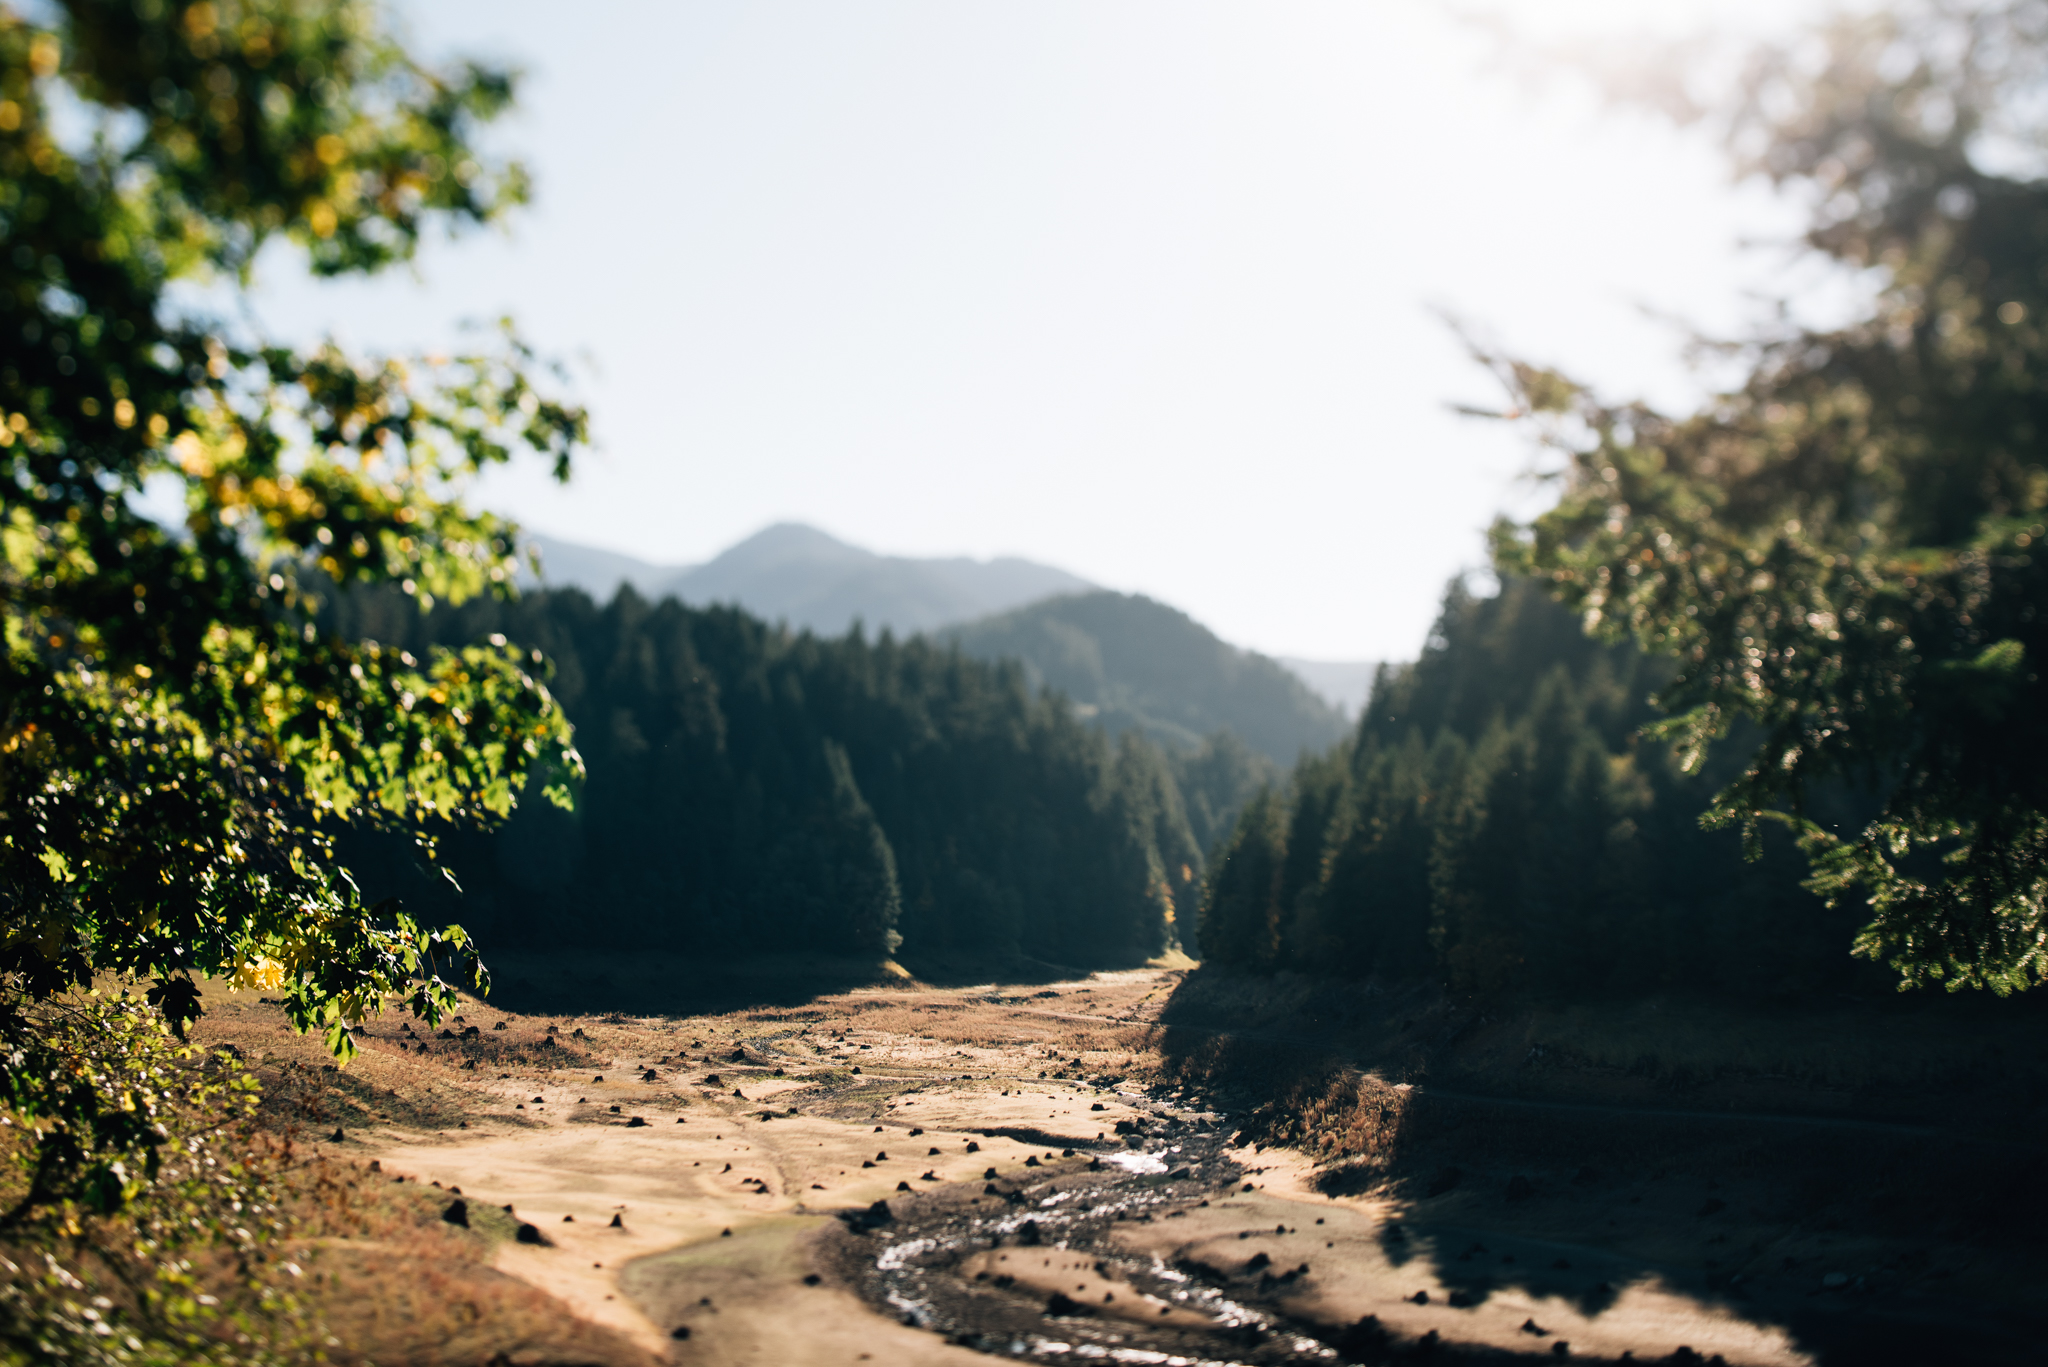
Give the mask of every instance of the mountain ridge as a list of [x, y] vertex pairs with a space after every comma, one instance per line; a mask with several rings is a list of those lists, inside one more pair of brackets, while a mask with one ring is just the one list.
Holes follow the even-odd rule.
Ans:
[[866, 629], [908, 635], [1003, 611], [1045, 597], [1095, 588], [1090, 582], [1059, 568], [1015, 556], [980, 560], [967, 557], [920, 558], [882, 555], [845, 542], [806, 524], [782, 521], [760, 530], [700, 565], [663, 565], [537, 533], [527, 533], [523, 543], [541, 554], [539, 578], [524, 575], [526, 586], [579, 587], [599, 601], [608, 600], [623, 582], [650, 601], [672, 596], [691, 604], [734, 603], [761, 617], [822, 635], [840, 635], [858, 620]]
[[[1310, 704], [1270, 677], [1263, 683], [1268, 703], [1294, 719], [1253, 746], [1284, 766], [1294, 760], [1294, 739], [1318, 749], [1329, 723], [1316, 704], [1344, 718], [1356, 717], [1370, 691], [1375, 663], [1277, 658], [1229, 645], [1179, 610], [1142, 596], [1114, 593], [1060, 568], [1020, 557], [908, 557], [877, 554], [801, 522], [773, 523], [700, 564], [664, 564], [531, 531], [521, 544], [541, 555], [541, 574], [521, 573], [522, 587], [577, 588], [604, 603], [624, 584], [652, 603], [671, 596], [690, 604], [734, 603], [759, 617], [825, 636], [840, 635], [858, 622], [866, 631], [950, 636], [976, 654], [988, 654], [977, 643], [1012, 630], [1011, 648], [1040, 682], [1050, 682], [1113, 730], [1132, 724], [1185, 749], [1215, 729], [1220, 681], [1260, 667], [1235, 663], [1237, 655], [1274, 664], [1308, 689]], [[1170, 681], [1156, 679], [1142, 687], [1100, 673], [1105, 637], [1123, 676], [1151, 669], [1155, 659], [1122, 648], [1128, 636], [1170, 644], [1184, 663], [1207, 672], [1212, 703], [1167, 702]], [[1057, 600], [1099, 595], [1123, 604], [1041, 611], [1030, 624], [990, 625], [993, 620]]]

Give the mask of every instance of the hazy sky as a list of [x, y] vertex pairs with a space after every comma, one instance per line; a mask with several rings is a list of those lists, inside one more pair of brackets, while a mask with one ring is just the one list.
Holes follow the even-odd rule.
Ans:
[[[529, 71], [522, 111], [493, 137], [535, 172], [537, 200], [509, 229], [426, 251], [416, 271], [367, 284], [310, 285], [282, 257], [266, 260], [256, 314], [271, 333], [400, 351], [445, 344], [458, 320], [510, 312], [543, 349], [587, 360], [576, 391], [593, 408], [599, 449], [565, 491], [531, 470], [490, 481], [486, 499], [538, 529], [665, 562], [700, 561], [772, 520], [799, 519], [886, 553], [1025, 555], [1180, 606], [1233, 642], [1325, 659], [1412, 656], [1449, 576], [1482, 560], [1481, 530], [1504, 505], [1530, 506], [1525, 449], [1512, 433], [1450, 414], [1448, 403], [1496, 397], [1432, 310], [1449, 309], [1526, 352], [1621, 390], [1680, 400], [1690, 392], [1672, 333], [1644, 307], [1728, 327], [1754, 308], [1743, 292], [1784, 279], [1780, 255], [1736, 250], [1744, 235], [1784, 233], [1793, 220], [1759, 191], [1732, 190], [1712, 148], [1649, 120], [1603, 113], [1569, 84], [1538, 96], [1489, 67], [1487, 44], [1442, 6], [1393, 0], [663, 3], [422, 2], [399, 7], [424, 50], [506, 58]], [[1619, 33], [1647, 18], [1682, 32], [1704, 17], [1763, 25], [1799, 6], [1755, 0], [1530, 0], [1486, 5], [1542, 33]]]

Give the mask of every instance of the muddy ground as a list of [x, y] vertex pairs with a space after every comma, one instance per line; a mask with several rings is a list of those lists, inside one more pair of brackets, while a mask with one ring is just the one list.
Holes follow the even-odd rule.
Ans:
[[[758, 1010], [671, 1017], [520, 1015], [473, 1005], [442, 1034], [390, 1014], [366, 1024], [357, 1061], [336, 1072], [263, 1001], [217, 993], [202, 1032], [237, 1045], [265, 1076], [275, 1118], [370, 1180], [505, 1212], [527, 1232], [491, 1245], [493, 1271], [537, 1289], [591, 1329], [574, 1352], [533, 1338], [493, 1345], [471, 1328], [459, 1352], [435, 1357], [432, 1307], [412, 1312], [403, 1360], [729, 1364], [1050, 1362], [1237, 1363], [1577, 1360], [1776, 1364], [2039, 1360], [2027, 1295], [2002, 1291], [1981, 1314], [1926, 1267], [1907, 1289], [1888, 1245], [1846, 1227], [1764, 1235], [1763, 1188], [1746, 1167], [1702, 1172], [1668, 1139], [1635, 1127], [1638, 1104], [1570, 1112], [1598, 1166], [1532, 1162], [1556, 1140], [1524, 1098], [1463, 1094], [1375, 1074], [1387, 1134], [1411, 1137], [1348, 1156], [1257, 1144], [1274, 1133], [1273, 1099], [1227, 1071], [1191, 1068], [1185, 1035], [1228, 1027], [1170, 1004], [1183, 974], [1149, 969], [1023, 989], [886, 983]], [[1982, 1256], [1927, 1239], [1951, 1265]], [[1694, 1132], [1729, 1120], [1652, 1118]], [[1941, 1153], [1942, 1135], [1915, 1130], [1911, 1141]], [[1780, 1143], [1760, 1120], [1745, 1143]]]

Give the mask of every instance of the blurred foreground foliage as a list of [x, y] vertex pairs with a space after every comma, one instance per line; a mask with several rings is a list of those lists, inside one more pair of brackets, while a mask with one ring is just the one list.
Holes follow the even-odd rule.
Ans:
[[[1504, 572], [1541, 578], [1597, 633], [1676, 659], [1652, 732], [1698, 772], [1712, 746], [1738, 733], [1749, 758], [1713, 798], [1710, 820], [1739, 827], [1754, 855], [1764, 821], [1789, 825], [1810, 861], [1812, 888], [1865, 909], [1854, 952], [1892, 967], [1902, 985], [2019, 991], [2048, 976], [2048, 627], [2040, 613], [2048, 580], [2048, 208], [2048, 5], [1927, 0], [1842, 16], [1791, 43], [1748, 50], [1732, 86], [1713, 86], [1698, 50], [1616, 90], [1723, 134], [1742, 175], [1765, 178], [1808, 211], [1804, 247], [1869, 292], [1868, 308], [1843, 327], [1804, 327], [1789, 308], [1753, 337], [1702, 345], [1745, 378], [1691, 415], [1607, 402], [1553, 370], [1489, 355], [1522, 417], [1558, 456], [1559, 504], [1528, 525], [1496, 528], [1496, 560]], [[1875, 794], [1868, 819], [1840, 831], [1814, 814], [1814, 795], [1846, 787]]]
[[[79, 993], [43, 1000], [28, 1009], [35, 1026], [22, 1068], [7, 1075], [9, 1123], [0, 1133], [0, 1200], [7, 1210], [0, 1240], [0, 1361], [43, 1364], [127, 1364], [272, 1359], [306, 1337], [289, 1286], [298, 1269], [275, 1256], [274, 1243], [284, 1228], [278, 1200], [283, 1151], [254, 1130], [258, 1085], [230, 1052], [207, 1056], [173, 1037], [162, 1014], [130, 996]], [[58, 1077], [70, 1095], [25, 1125], [13, 1094]], [[95, 1163], [97, 1155], [132, 1154]]]
[[1800, 257], [1820, 260], [1866, 293], [1867, 309], [1842, 327], [1802, 326], [1790, 302], [1752, 337], [1696, 345], [1742, 380], [1686, 416], [1606, 401], [1558, 371], [1480, 348], [1511, 396], [1505, 416], [1532, 427], [1561, 496], [1547, 514], [1494, 528], [1495, 598], [1454, 589], [1421, 661], [1383, 677], [1351, 743], [1299, 767], [1287, 789], [1250, 804], [1210, 875], [1200, 930], [1207, 956], [1226, 963], [1434, 977], [1460, 990], [1620, 991], [1673, 986], [1797, 993], [1855, 982], [1849, 949], [1900, 985], [2020, 991], [2048, 976], [2048, 622], [2048, 150], [2048, 4], [1913, 2], [1842, 16], [1780, 47], [1687, 46], [1667, 61], [1594, 63], [1617, 96], [1717, 130], [1742, 174], [1766, 178], [1809, 212]]
[[[543, 394], [533, 357], [511, 336], [476, 355], [405, 361], [268, 345], [206, 315], [202, 299], [231, 303], [267, 242], [286, 239], [322, 274], [370, 271], [408, 259], [430, 223], [484, 224], [524, 198], [524, 175], [479, 153], [473, 137], [514, 92], [505, 71], [423, 67], [385, 32], [373, 7], [350, 0], [246, 0], [174, 5], [151, 0], [62, 0], [29, 8], [0, 7], [0, 545], [0, 1116], [28, 1174], [0, 1215], [0, 1242], [45, 1250], [129, 1219], [140, 1250], [181, 1219], [188, 1238], [243, 1239], [219, 1203], [180, 1217], [187, 1113], [224, 1124], [242, 1102], [170, 1042], [198, 1012], [198, 975], [280, 992], [298, 1029], [322, 1031], [338, 1056], [353, 1048], [343, 1026], [398, 995], [432, 1021], [474, 972], [463, 931], [422, 928], [390, 905], [367, 905], [331, 850], [336, 830], [361, 825], [416, 832], [431, 850], [433, 825], [501, 820], [531, 783], [562, 801], [579, 767], [562, 712], [539, 681], [540, 657], [497, 640], [410, 655], [321, 631], [318, 594], [337, 585], [392, 584], [421, 608], [511, 586], [512, 529], [461, 501], [466, 480], [485, 467], [531, 452], [565, 476], [585, 415]], [[175, 1257], [100, 1247], [108, 1275], [134, 1276], [132, 1302], [169, 1334]], [[80, 996], [106, 977], [153, 980], [143, 1004]], [[69, 1288], [56, 1265], [20, 1272], [9, 1287]], [[144, 512], [149, 502], [182, 509], [178, 526]]]

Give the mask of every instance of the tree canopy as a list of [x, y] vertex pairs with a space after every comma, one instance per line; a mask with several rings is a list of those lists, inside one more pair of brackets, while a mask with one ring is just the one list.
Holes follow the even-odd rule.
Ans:
[[[526, 452], [565, 474], [586, 427], [583, 413], [543, 394], [532, 356], [511, 337], [472, 356], [402, 361], [272, 345], [193, 306], [190, 282], [231, 298], [268, 242], [288, 240], [318, 274], [367, 273], [408, 259], [431, 224], [481, 225], [525, 197], [522, 171], [479, 152], [474, 136], [513, 96], [508, 72], [420, 64], [355, 0], [228, 0], [172, 6], [156, 0], [66, 0], [24, 12], [0, 5], [0, 405], [0, 615], [0, 1102], [42, 1138], [20, 1213], [59, 1199], [115, 1206], [145, 1181], [165, 1132], [161, 1117], [83, 1079], [40, 1005], [109, 973], [154, 979], [149, 995], [174, 1027], [198, 1013], [195, 974], [278, 990], [299, 1029], [322, 1029], [339, 1055], [352, 1047], [343, 1026], [399, 992], [431, 1020], [449, 999], [466, 938], [366, 904], [331, 850], [337, 829], [366, 825], [415, 830], [505, 817], [523, 791], [573, 776], [579, 766], [564, 716], [541, 682], [541, 659], [504, 641], [407, 653], [321, 630], [318, 599], [339, 585], [389, 584], [421, 606], [510, 587], [513, 547], [506, 524], [463, 503], [467, 477]], [[168, 527], [142, 510], [144, 489], [182, 502], [182, 524]]]
[[[1624, 91], [1723, 133], [1741, 173], [1766, 178], [1809, 210], [1804, 247], [1871, 287], [1869, 309], [1843, 327], [1800, 326], [1791, 312], [1754, 335], [1716, 344], [1746, 378], [1692, 414], [1611, 401], [1548, 368], [1490, 355], [1521, 416], [1562, 456], [1558, 505], [1526, 526], [1500, 525], [1494, 547], [1503, 572], [1541, 577], [1596, 632], [1628, 638], [1679, 663], [1657, 697], [1666, 717], [1655, 733], [1676, 743], [1691, 768], [1739, 728], [1748, 762], [1714, 797], [1713, 819], [1743, 826], [1754, 850], [1761, 820], [1791, 823], [1813, 864], [1813, 886], [1831, 898], [1868, 902], [1855, 952], [1891, 965], [1903, 984], [2019, 990], [2048, 977], [2048, 701], [2042, 683], [2048, 490], [2048, 178], [2040, 88], [2048, 58], [2048, 10], [2029, 2], [1970, 4], [1933, 0], [1835, 19], [1804, 40], [1751, 50], [1731, 94], [1692, 101], [1684, 67]], [[1875, 794], [1871, 819], [1841, 832], [1812, 817], [1813, 795], [1843, 784]]]

